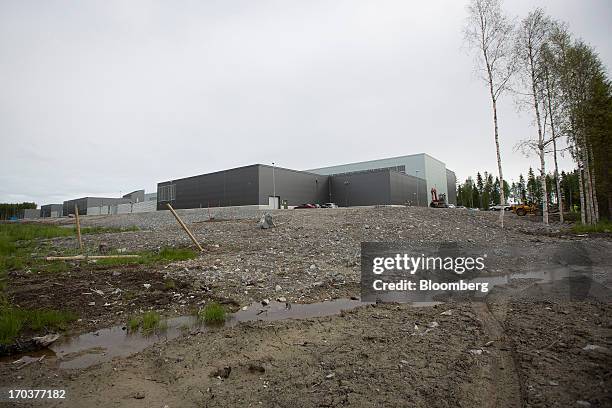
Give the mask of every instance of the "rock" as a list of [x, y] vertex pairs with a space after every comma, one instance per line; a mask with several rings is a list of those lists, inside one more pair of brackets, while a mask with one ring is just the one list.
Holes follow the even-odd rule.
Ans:
[[551, 386], [558, 386], [559, 384], [558, 382], [554, 381], [552, 381], [552, 380], [547, 383]]
[[283, 289], [282, 288], [281, 286], [277, 284], [275, 287], [275, 291], [279, 291]]
[[581, 350], [587, 351], [591, 351], [608, 352], [608, 349], [605, 347], [600, 346], [596, 345], [588, 344]]
[[243, 306], [242, 309], [244, 311], [248, 310], [248, 306]]
[[146, 283], [144, 285], [143, 283], [143, 287], [146, 289], [149, 289], [151, 286], [151, 284]]
[[91, 306], [95, 306], [96, 302], [95, 304], [95, 301], [91, 301], [93, 302], [89, 302], [88, 305]]
[[309, 268], [311, 271], [312, 271], [316, 270], [316, 265], [312, 264], [311, 264]]
[[433, 321], [426, 326], [429, 328], [435, 328], [439, 326], [439, 323], [435, 321]]
[[586, 408], [591, 407], [591, 403], [587, 401], [583, 400], [577, 400], [576, 403], [577, 406]]
[[265, 213], [261, 218], [258, 224], [258, 226], [262, 229], [267, 229], [275, 227], [274, 223], [273, 222], [272, 215], [268, 213]]
[[335, 374], [333, 373], [329, 373], [331, 374], [327, 374], [325, 377], [326, 379], [330, 379], [335, 377]]
[[38, 337], [33, 337], [32, 340], [38, 345], [42, 347], [46, 347], [48, 346], [57, 340], [60, 336], [59, 334], [49, 334], [44, 336]]
[[224, 366], [226, 367], [219, 368], [211, 372], [210, 376], [212, 377], [216, 377], [224, 379], [227, 379], [230, 375], [231, 371], [231, 367], [229, 366]]
[[448, 316], [452, 316], [453, 311], [454, 310], [450, 309], [445, 311], [441, 313], [439, 314], [441, 315]]
[[484, 352], [483, 351], [482, 349], [473, 349], [469, 350], [469, 353], [473, 355], [480, 355]]
[[286, 302], [286, 298], [284, 297], [279, 297], [275, 300], [278, 302], [284, 303]]
[[351, 300], [357, 301], [361, 299], [360, 298], [356, 296], [351, 296], [350, 299]]
[[104, 255], [108, 254], [111, 250], [111, 248], [107, 243], [103, 242], [99, 244], [98, 251], [99, 253]]
[[253, 373], [257, 372], [259, 373], [263, 373], [266, 371], [264, 366], [258, 364], [250, 363], [248, 367], [248, 370]]
[[263, 299], [261, 302], [262, 305], [265, 306], [269, 305], [270, 304], [270, 300], [268, 299]]
[[133, 398], [136, 399], [144, 399], [145, 397], [145, 396], [144, 392], [142, 392], [138, 391], [140, 392], [136, 392], [133, 394]]

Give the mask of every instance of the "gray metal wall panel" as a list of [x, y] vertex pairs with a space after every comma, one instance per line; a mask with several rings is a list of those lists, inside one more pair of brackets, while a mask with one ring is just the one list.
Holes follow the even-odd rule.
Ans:
[[456, 204], [457, 202], [457, 191], [456, 186], [457, 188], [456, 176], [454, 172], [450, 170], [446, 169], [447, 182], [447, 186], [448, 194], [447, 199], [448, 203], [452, 204]]
[[[214, 207], [237, 206], [257, 204], [259, 198], [258, 191], [258, 169], [256, 165], [252, 165], [228, 170], [159, 183], [158, 188], [172, 184], [175, 188], [175, 199], [170, 203], [177, 209]], [[166, 202], [161, 201], [161, 197], [158, 193], [157, 210], [166, 210]]]
[[365, 172], [360, 172], [343, 174], [331, 176], [332, 201], [341, 206], [353, 206], [376, 205], [389, 204], [391, 200], [390, 187], [390, 171], [367, 171]]
[[390, 200], [389, 204], [402, 204], [427, 206], [429, 203], [427, 192], [427, 185], [425, 180], [423, 179], [395, 172], [390, 172]]
[[276, 196], [279, 197], [279, 204], [287, 199], [288, 205], [293, 206], [305, 203], [322, 203], [329, 202], [329, 191], [328, 176], [275, 167], [264, 165], [259, 165], [259, 195], [258, 204], [263, 205], [269, 204], [269, 197], [273, 196], [275, 190]]
[[52, 213], [57, 215], [54, 216], [58, 216], [63, 213], [63, 204], [49, 204], [41, 206], [41, 217], [53, 217]]

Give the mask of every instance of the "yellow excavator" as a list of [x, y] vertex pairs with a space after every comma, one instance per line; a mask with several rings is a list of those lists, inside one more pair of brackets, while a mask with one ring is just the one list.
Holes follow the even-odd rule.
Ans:
[[531, 203], [529, 204], [520, 204], [512, 205], [511, 208], [512, 211], [519, 216], [524, 216], [528, 214], [532, 215], [536, 215], [539, 213], [539, 209], [535, 204]]

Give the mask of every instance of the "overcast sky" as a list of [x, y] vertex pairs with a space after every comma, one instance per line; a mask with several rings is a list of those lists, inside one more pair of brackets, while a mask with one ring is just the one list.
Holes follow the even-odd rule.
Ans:
[[[490, 104], [486, 88], [474, 74], [473, 61], [463, 41], [466, 1], [162, 1], [0, 1], [0, 202], [36, 201], [39, 205], [82, 196], [117, 196], [142, 187], [155, 192], [157, 182], [249, 164], [276, 162], [278, 166], [300, 169], [423, 152], [442, 160], [462, 180], [480, 170], [496, 171]], [[594, 46], [609, 71], [612, 61], [610, 41], [612, 2], [563, 0], [540, 1], [506, 1], [507, 14], [521, 17], [538, 5], [553, 17], [569, 22], [572, 33]], [[535, 133], [529, 112], [518, 113], [510, 95], [501, 102], [500, 118], [501, 152], [506, 178], [515, 179], [538, 161], [513, 151], [517, 141]], [[562, 159], [563, 168], [572, 168], [571, 159]]]

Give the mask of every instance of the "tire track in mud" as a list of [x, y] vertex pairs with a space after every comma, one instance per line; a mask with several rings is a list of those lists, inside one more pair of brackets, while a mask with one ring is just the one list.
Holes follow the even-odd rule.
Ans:
[[473, 302], [472, 307], [486, 334], [493, 343], [487, 349], [491, 358], [491, 364], [484, 375], [489, 381], [488, 397], [484, 402], [483, 407], [490, 408], [514, 408], [523, 407], [525, 400], [513, 346], [506, 336], [502, 326], [488, 306], [486, 302]]

